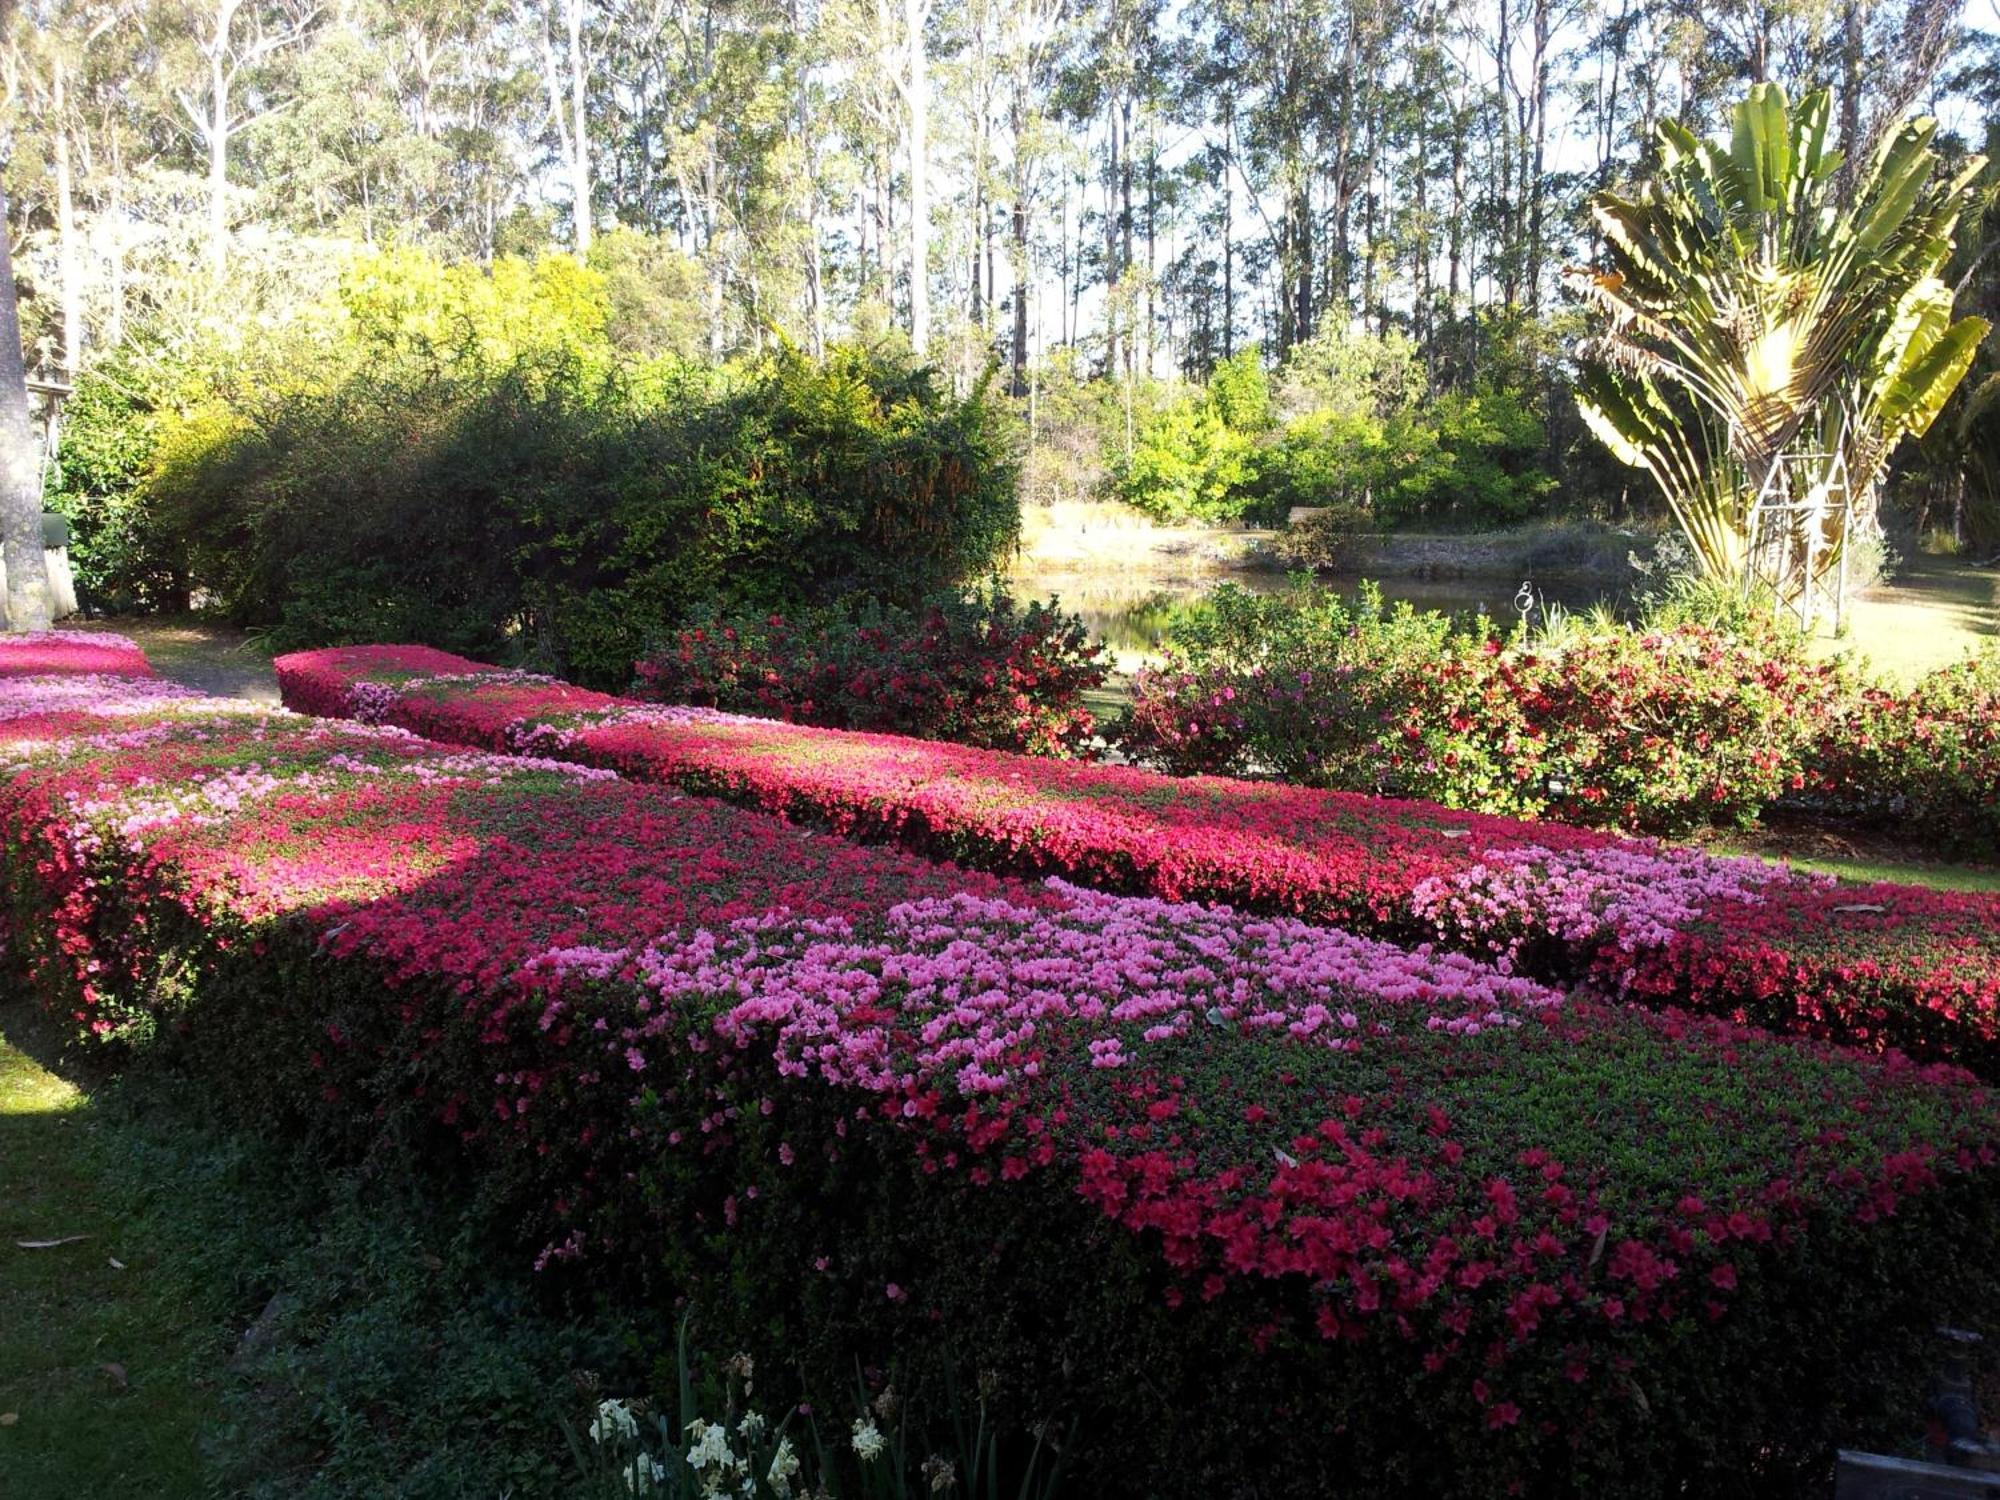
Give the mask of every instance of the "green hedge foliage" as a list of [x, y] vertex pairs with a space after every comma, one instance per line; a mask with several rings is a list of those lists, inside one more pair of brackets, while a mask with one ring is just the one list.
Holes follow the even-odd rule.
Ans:
[[161, 353], [85, 381], [69, 441], [78, 457], [58, 503], [79, 524], [84, 588], [95, 605], [208, 605], [290, 647], [394, 638], [537, 662], [587, 681], [622, 685], [644, 643], [700, 609], [790, 609], [862, 594], [905, 606], [991, 568], [1019, 530], [1011, 445], [1002, 414], [980, 391], [954, 398], [930, 374], [851, 347], [815, 362], [787, 349], [722, 368], [671, 358], [637, 364], [618, 353], [605, 279], [566, 256], [449, 269], [415, 252], [392, 252], [356, 261], [331, 302], [199, 368]]

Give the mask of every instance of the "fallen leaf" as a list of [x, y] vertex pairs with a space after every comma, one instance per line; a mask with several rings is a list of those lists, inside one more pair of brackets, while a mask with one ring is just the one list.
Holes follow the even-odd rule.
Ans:
[[100, 1367], [103, 1373], [107, 1375], [116, 1387], [121, 1390], [129, 1389], [129, 1381], [126, 1370], [119, 1362], [109, 1362]]
[[24, 1240], [16, 1241], [17, 1247], [26, 1250], [35, 1250], [53, 1248], [89, 1239], [90, 1235], [73, 1235], [43, 1240]]

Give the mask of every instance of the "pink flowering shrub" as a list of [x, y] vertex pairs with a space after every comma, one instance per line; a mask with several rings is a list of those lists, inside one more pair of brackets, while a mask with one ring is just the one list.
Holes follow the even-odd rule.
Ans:
[[145, 656], [129, 638], [107, 632], [68, 630], [54, 630], [32, 635], [0, 635], [0, 676], [15, 677], [51, 675], [112, 674], [130, 677], [150, 677], [153, 671]]
[[[827, 1389], [898, 1350], [916, 1381], [947, 1368], [982, 1370], [998, 1414], [1079, 1418], [1071, 1475], [1082, 1492], [1318, 1494], [1329, 1471], [1368, 1491], [1668, 1494], [1731, 1473], [1770, 1493], [1818, 1471], [1830, 1444], [1896, 1430], [1881, 1394], [1924, 1365], [1935, 1321], [1994, 1311], [1979, 1255], [2000, 1225], [2000, 1099], [1966, 1074], [1563, 993], [1464, 954], [1397, 947], [1294, 918], [978, 874], [568, 763], [436, 744], [400, 730], [105, 687], [90, 703], [35, 679], [0, 684], [0, 843], [15, 962], [44, 1003], [82, 1029], [153, 1043], [269, 1128], [310, 1131], [330, 1151], [411, 1150], [514, 1227], [546, 1276], [633, 1300], [636, 1327], [685, 1297], [708, 1310], [715, 1337], [765, 1342]], [[575, 704], [558, 685], [513, 679], [506, 694]], [[644, 709], [639, 724], [723, 722]], [[435, 664], [381, 652], [393, 672]]]
[[279, 683], [294, 708], [388, 721], [440, 740], [547, 755], [731, 800], [842, 833], [892, 840], [993, 870], [1055, 874], [1102, 889], [1302, 916], [1406, 941], [1445, 941], [1561, 983], [1587, 983], [1604, 995], [1683, 1005], [1743, 1020], [1951, 1061], [2000, 1078], [2000, 899], [1900, 887], [1843, 892], [1814, 877], [1580, 829], [1260, 781], [1165, 777], [1131, 767], [1067, 764], [926, 741], [810, 729], [700, 710], [644, 706], [420, 648], [364, 647], [280, 658]]

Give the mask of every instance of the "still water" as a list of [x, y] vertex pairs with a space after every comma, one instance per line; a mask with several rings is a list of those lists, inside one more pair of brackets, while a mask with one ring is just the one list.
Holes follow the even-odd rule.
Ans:
[[[1128, 573], [1037, 571], [1017, 573], [1009, 580], [1018, 596], [1040, 599], [1057, 598], [1064, 609], [1080, 615], [1093, 633], [1121, 659], [1142, 657], [1155, 651], [1178, 610], [1226, 581], [1261, 594], [1284, 588], [1284, 576], [1275, 572], [1220, 569], [1172, 573], [1135, 569]], [[1481, 613], [1508, 626], [1517, 618], [1516, 596], [1523, 580], [1480, 578], [1437, 580], [1397, 578], [1378, 581], [1387, 602], [1407, 601], [1418, 608], [1465, 614]], [[1534, 586], [1539, 602], [1580, 611], [1602, 601], [1618, 607], [1621, 601], [1602, 585], [1552, 583]], [[1325, 575], [1320, 581], [1328, 588], [1352, 594], [1364, 580], [1358, 576]]]

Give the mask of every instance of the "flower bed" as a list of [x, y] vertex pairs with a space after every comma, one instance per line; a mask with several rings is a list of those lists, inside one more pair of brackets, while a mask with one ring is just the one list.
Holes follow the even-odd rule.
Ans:
[[1215, 900], [1368, 930], [1397, 941], [1444, 940], [1560, 982], [1587, 981], [1602, 993], [1688, 1006], [1789, 1031], [1958, 1062], [2000, 1079], [2000, 899], [1884, 884], [1853, 888], [1763, 865], [1549, 824], [1449, 811], [1438, 806], [1224, 778], [1168, 778], [1128, 767], [1073, 765], [919, 740], [809, 729], [695, 709], [636, 705], [532, 675], [500, 672], [428, 648], [360, 647], [296, 654], [276, 664], [286, 701], [300, 710], [397, 724], [439, 740], [548, 755], [722, 797], [836, 831], [897, 840], [988, 868], [1056, 874], [1101, 888], [1183, 900]]
[[106, 632], [56, 630], [36, 634], [0, 636], [0, 677], [55, 675], [113, 674], [130, 677], [152, 677], [153, 671], [142, 651], [128, 638]]
[[1880, 1396], [1924, 1363], [1933, 1322], [1993, 1311], [1979, 1252], [2000, 1223], [2000, 1100], [1966, 1075], [1561, 994], [1461, 955], [1410, 952], [1308, 923], [977, 874], [567, 764], [451, 749], [397, 731], [106, 685], [92, 702], [47, 678], [0, 683], [0, 813], [15, 950], [44, 1001], [94, 1032], [161, 1040], [253, 1117], [313, 1129], [334, 1148], [416, 1150], [518, 1227], [547, 1270], [655, 1301], [691, 1295], [731, 1337], [768, 1341], [806, 1374], [844, 1384], [858, 1355], [985, 1371], [998, 1410], [1079, 1421], [1073, 1478], [1088, 1492], [1319, 1494], [1333, 1470], [1371, 1493], [1658, 1492], [1739, 1468], [1779, 1487], [1824, 1461], [1829, 1442], [1896, 1430]]

